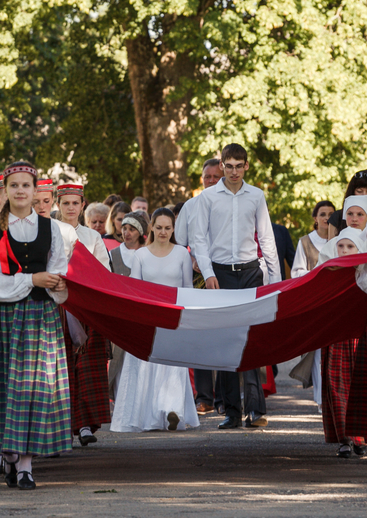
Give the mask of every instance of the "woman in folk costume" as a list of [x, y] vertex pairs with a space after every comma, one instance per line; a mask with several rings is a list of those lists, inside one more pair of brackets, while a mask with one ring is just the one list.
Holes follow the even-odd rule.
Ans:
[[66, 283], [60, 276], [67, 273], [67, 263], [60, 231], [55, 222], [38, 216], [32, 208], [32, 204], [37, 182], [37, 170], [28, 162], [16, 162], [4, 170], [4, 182], [8, 198], [0, 214], [0, 446], [5, 462], [5, 480], [8, 486], [27, 490], [36, 488], [32, 475], [32, 457], [53, 455], [71, 450], [69, 385], [64, 340], [57, 304], [65, 301], [67, 297]]
[[[348, 425], [346, 416], [348, 401], [350, 397], [350, 388], [356, 363], [356, 356], [358, 352], [358, 338], [351, 338], [342, 342], [336, 343], [322, 349], [322, 378], [323, 422], [326, 443], [339, 443], [338, 456], [344, 458], [350, 458], [353, 450], [358, 456], [362, 456], [366, 453], [365, 438], [357, 435], [349, 435]], [[347, 228], [341, 231], [339, 235], [328, 242], [320, 254], [318, 264], [321, 264], [329, 259], [337, 257], [341, 254], [340, 248], [343, 240], [351, 240], [359, 251], [363, 253], [365, 245], [361, 231], [367, 225], [367, 196], [350, 196], [344, 201], [343, 217], [346, 221]]]
[[[110, 252], [113, 272], [121, 275], [130, 276], [132, 263], [135, 251], [144, 246], [147, 236], [148, 224], [145, 218], [140, 214], [136, 212], [129, 212], [124, 216], [121, 227], [121, 230], [124, 242], [120, 244], [118, 248], [112, 249]], [[112, 359], [110, 363], [108, 372], [110, 397], [113, 401], [116, 399], [119, 382], [124, 359], [124, 351], [116, 345], [112, 344]]]
[[[143, 361], [127, 353], [122, 370], [111, 426], [111, 431], [122, 432], [138, 432], [157, 429], [166, 430], [184, 430], [187, 424], [195, 427], [199, 425], [194, 399], [187, 368], [162, 365]], [[159, 208], [152, 215], [152, 230], [150, 234], [148, 246], [140, 248], [134, 255], [131, 272], [131, 277], [175, 287], [192, 287], [192, 263], [188, 252], [184, 247], [175, 244], [174, 233], [175, 216], [168, 208]]]
[[[335, 210], [334, 205], [329, 201], [322, 201], [317, 203], [313, 210], [312, 215], [314, 222], [314, 230], [310, 233], [299, 240], [291, 272], [291, 277], [294, 278], [300, 277], [306, 274], [316, 266], [320, 252], [327, 242], [328, 232], [328, 220]], [[322, 413], [322, 402], [321, 387], [322, 389], [320, 364], [321, 360], [321, 348], [309, 353], [304, 356], [299, 364], [294, 367], [290, 373], [291, 377], [302, 381], [304, 389], [313, 385], [314, 389], [314, 400], [318, 406], [318, 411]]]
[[[88, 326], [84, 330], [78, 320], [67, 312], [64, 321], [66, 350], [68, 359], [69, 376], [72, 416], [72, 428], [74, 435], [78, 435], [80, 443], [83, 447], [98, 440], [93, 433], [101, 427], [101, 423], [110, 423], [107, 367], [109, 342], [98, 333]], [[57, 201], [63, 222], [73, 226], [80, 242], [109, 270], [109, 255], [108, 254], [100, 234], [96, 231], [79, 224], [79, 218], [84, 206], [82, 185], [66, 184], [57, 187]]]
[[[53, 192], [54, 194], [53, 181], [50, 179], [42, 179], [37, 181], [37, 191], [35, 194], [33, 201], [33, 207], [37, 214], [46, 218], [50, 218], [53, 202]], [[55, 221], [59, 228], [64, 242], [64, 250], [68, 261], [70, 260], [73, 250], [78, 238], [74, 228], [70, 225], [56, 219], [53, 221]]]

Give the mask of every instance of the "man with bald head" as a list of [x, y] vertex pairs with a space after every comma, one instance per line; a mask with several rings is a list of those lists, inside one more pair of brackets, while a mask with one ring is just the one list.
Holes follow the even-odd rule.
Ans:
[[[183, 206], [180, 212], [175, 225], [175, 236], [177, 243], [185, 247], [190, 246], [190, 253], [193, 263], [194, 270], [200, 273], [195, 258], [194, 240], [195, 230], [195, 207], [200, 196], [198, 196], [187, 201]], [[197, 411], [199, 415], [204, 415], [209, 412], [213, 412], [214, 406], [212, 370], [194, 369], [195, 388], [197, 392], [196, 403]], [[216, 159], [209, 159], [204, 163], [202, 173], [202, 180], [204, 189], [214, 186], [223, 177], [223, 172], [219, 167], [220, 160]], [[219, 396], [215, 402], [218, 410], [221, 405], [221, 395], [217, 394]], [[216, 387], [216, 394], [220, 391]]]

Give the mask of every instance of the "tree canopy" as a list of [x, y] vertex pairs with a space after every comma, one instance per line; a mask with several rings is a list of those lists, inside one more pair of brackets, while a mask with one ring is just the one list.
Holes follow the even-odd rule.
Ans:
[[46, 172], [56, 162], [70, 163], [88, 178], [87, 195], [92, 199], [101, 199], [112, 191], [122, 193], [127, 199], [144, 191], [153, 206], [186, 198], [197, 185], [203, 161], [219, 154], [226, 143], [237, 142], [248, 150], [250, 167], [246, 180], [265, 191], [272, 220], [288, 225], [296, 238], [310, 230], [312, 206], [322, 199], [329, 199], [340, 207], [347, 182], [355, 172], [366, 167], [367, 139], [366, 27], [367, 23], [367, 1], [363, 0], [329, 2], [325, 0], [129, 0], [96, 1], [88, 0], [10, 0], [0, 2], [0, 158], [4, 164], [19, 157], [31, 159]]

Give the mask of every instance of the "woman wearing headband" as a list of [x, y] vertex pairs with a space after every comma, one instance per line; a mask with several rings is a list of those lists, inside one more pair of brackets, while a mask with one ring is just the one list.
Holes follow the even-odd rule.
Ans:
[[54, 455], [71, 450], [70, 423], [70, 403], [67, 367], [63, 334], [57, 304], [65, 301], [67, 297], [66, 284], [62, 277], [67, 271], [67, 262], [59, 228], [54, 221], [37, 215], [32, 206], [37, 183], [37, 170], [28, 162], [16, 162], [4, 170], [4, 184], [8, 198], [0, 213], [0, 450], [3, 454], [5, 463], [5, 481], [8, 486], [30, 491], [36, 487], [32, 474], [32, 457]]
[[[347, 408], [350, 397], [350, 391], [359, 345], [359, 337], [354, 337], [322, 348], [322, 399], [324, 434], [326, 443], [339, 443], [337, 455], [342, 458], [350, 458], [353, 452], [359, 456], [365, 455], [366, 451], [365, 437], [347, 432]], [[320, 254], [318, 264], [322, 264], [330, 259], [344, 255], [343, 250], [352, 253], [365, 251], [365, 244], [362, 231], [365, 227], [367, 222], [367, 196], [350, 196], [345, 201], [343, 209], [343, 216], [347, 224], [347, 228], [342, 230], [338, 236], [329, 241]]]
[[[144, 245], [147, 237], [148, 224], [145, 218], [137, 212], [130, 212], [125, 215], [121, 226], [121, 230], [124, 241], [116, 248], [110, 251], [113, 272], [121, 275], [130, 276], [133, 259], [135, 252]], [[116, 400], [117, 391], [124, 359], [124, 351], [113, 343], [112, 348], [112, 359], [109, 364], [108, 374], [109, 382], [110, 399]]]
[[[68, 362], [72, 415], [72, 428], [74, 435], [77, 435], [82, 446], [86, 446], [97, 441], [94, 432], [100, 428], [102, 423], [110, 423], [110, 415], [108, 389], [107, 364], [110, 351], [110, 343], [98, 333], [88, 326], [83, 326], [72, 316], [67, 311], [64, 319], [65, 339]], [[83, 186], [76, 184], [65, 184], [57, 186], [57, 201], [63, 222], [73, 226], [80, 242], [109, 270], [109, 256], [100, 234], [94, 230], [79, 224], [79, 218], [84, 208], [83, 191]]]

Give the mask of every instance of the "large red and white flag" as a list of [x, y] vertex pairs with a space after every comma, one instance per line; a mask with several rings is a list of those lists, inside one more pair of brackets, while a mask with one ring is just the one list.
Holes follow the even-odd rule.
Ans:
[[[241, 371], [282, 362], [316, 349], [346, 339], [359, 337], [366, 328], [367, 318], [367, 295], [357, 287], [355, 280], [355, 266], [367, 262], [367, 254], [360, 254], [332, 260], [317, 268], [305, 276], [262, 287], [242, 290], [205, 290], [169, 287], [129, 278], [108, 272], [79, 241], [73, 253], [66, 279], [70, 296], [63, 306], [81, 321], [87, 324], [122, 348], [140, 359], [164, 364], [207, 369]], [[331, 271], [329, 266], [342, 266], [343, 268]]]

